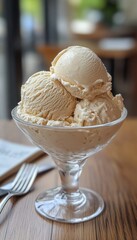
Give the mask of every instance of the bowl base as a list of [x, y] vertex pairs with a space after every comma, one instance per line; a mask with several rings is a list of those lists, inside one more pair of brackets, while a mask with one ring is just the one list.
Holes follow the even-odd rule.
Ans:
[[104, 207], [104, 202], [101, 196], [97, 193], [91, 190], [83, 188], [80, 188], [82, 199], [81, 198], [79, 202], [77, 198], [75, 201], [71, 202], [66, 199], [66, 196], [61, 192], [61, 188], [57, 188], [51, 189], [46, 191], [38, 196], [35, 202], [35, 208], [38, 213], [44, 217], [55, 221], [69, 223], [78, 223], [82, 222], [87, 221], [96, 217], [103, 211]]

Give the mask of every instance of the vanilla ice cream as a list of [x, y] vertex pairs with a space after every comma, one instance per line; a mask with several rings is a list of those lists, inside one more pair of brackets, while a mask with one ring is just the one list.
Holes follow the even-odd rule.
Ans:
[[50, 70], [53, 74], [52, 75], [53, 78], [56, 78], [60, 80], [62, 84], [71, 94], [71, 95], [80, 99], [86, 99], [84, 98], [91, 100], [96, 96], [100, 94], [111, 90], [111, 76], [110, 76], [101, 60], [95, 53], [88, 48], [79, 46], [73, 46], [67, 48], [59, 53], [55, 58], [52, 63]]
[[65, 127], [69, 126], [73, 127], [95, 125], [110, 122], [120, 118], [123, 107], [123, 100], [120, 94], [114, 97], [111, 92], [111, 78], [102, 62], [96, 54], [88, 48], [79, 46], [73, 46], [65, 49], [58, 54], [53, 61], [51, 66], [50, 71], [41, 71], [32, 75], [21, 88], [21, 100], [18, 106], [18, 115], [26, 121], [43, 125]]
[[108, 122], [110, 122], [116, 119], [121, 116], [121, 114], [123, 107], [123, 103], [122, 98], [120, 94], [113, 97], [113, 96], [109, 91], [107, 94], [103, 94], [95, 97], [92, 101], [90, 101], [87, 99], [81, 100], [76, 106], [74, 113], [74, 121], [78, 123], [81, 126], [86, 126], [102, 124]]
[[[51, 76], [51, 73], [49, 72], [44, 71], [40, 71], [29, 78], [26, 83], [22, 86], [21, 91], [21, 102], [19, 103], [18, 112], [19, 113], [27, 120], [31, 119], [33, 123], [38, 121], [37, 120], [42, 123], [47, 123], [46, 119], [47, 120], [63, 120], [69, 117], [73, 114], [76, 105], [76, 101], [75, 99], [62, 85], [58, 80], [52, 80], [50, 76]], [[44, 121], [41, 120], [44, 119]]]

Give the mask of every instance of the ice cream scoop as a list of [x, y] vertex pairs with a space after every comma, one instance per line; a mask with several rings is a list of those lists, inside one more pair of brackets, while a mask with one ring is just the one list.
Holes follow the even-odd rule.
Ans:
[[79, 125], [84, 126], [88, 126], [97, 125], [110, 122], [115, 120], [121, 116], [121, 114], [123, 107], [123, 100], [121, 95], [120, 94], [113, 97], [113, 95], [109, 92], [95, 97], [92, 102], [86, 99], [80, 101], [76, 106], [74, 113], [74, 121], [78, 123]]
[[33, 123], [34, 121], [35, 123], [35, 118], [38, 118], [38, 120], [44, 119], [49, 120], [63, 120], [68, 117], [71, 116], [74, 111], [76, 105], [76, 101], [74, 97], [66, 90], [58, 80], [54, 80], [50, 78], [51, 74], [52, 73], [44, 71], [40, 71], [30, 77], [22, 87], [21, 90], [21, 102], [19, 103], [18, 112], [19, 113], [24, 116], [27, 120], [31, 119]]
[[65, 49], [58, 54], [53, 61], [50, 70], [52, 73], [52, 77], [55, 78], [59, 79], [59, 80], [66, 89], [70, 92], [72, 96], [82, 99], [87, 99], [91, 100], [96, 96], [103, 93], [111, 90], [111, 76], [110, 76], [101, 60], [93, 51], [88, 48], [80, 46], [72, 46]]

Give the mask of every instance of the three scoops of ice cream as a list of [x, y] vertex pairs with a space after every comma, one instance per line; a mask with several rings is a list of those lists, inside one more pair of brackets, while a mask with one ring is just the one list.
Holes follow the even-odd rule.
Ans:
[[50, 71], [41, 71], [32, 75], [21, 88], [21, 100], [18, 105], [17, 112], [19, 116], [24, 120], [32, 123], [51, 126], [71, 126], [69, 127], [87, 126], [106, 123], [113, 121], [120, 117], [123, 109], [123, 100], [120, 94], [113, 96], [111, 92], [111, 78], [100, 58], [91, 50], [88, 48], [80, 46], [70, 46], [59, 53], [54, 59], [51, 64]]

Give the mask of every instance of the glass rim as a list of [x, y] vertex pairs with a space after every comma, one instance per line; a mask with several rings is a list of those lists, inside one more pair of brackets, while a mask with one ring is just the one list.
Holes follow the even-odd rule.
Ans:
[[83, 129], [85, 130], [99, 128], [108, 127], [116, 125], [121, 122], [124, 121], [124, 120], [127, 116], [127, 109], [124, 107], [120, 117], [117, 119], [113, 121], [107, 123], [94, 125], [88, 126], [53, 126], [41, 125], [36, 123], [32, 123], [24, 120], [21, 118], [17, 116], [17, 106], [13, 108], [11, 112], [12, 118], [16, 120], [16, 121], [29, 126], [33, 126], [41, 128], [45, 128], [50, 130], [54, 129], [55, 130], [60, 130], [64, 131], [63, 130], [67, 131], [74, 130], [83, 130]]

